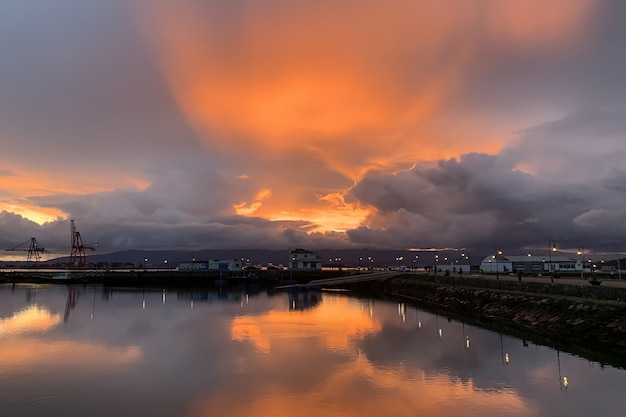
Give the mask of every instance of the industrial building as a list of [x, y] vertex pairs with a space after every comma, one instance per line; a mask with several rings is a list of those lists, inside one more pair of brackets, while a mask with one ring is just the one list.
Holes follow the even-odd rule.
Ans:
[[242, 260], [230, 259], [228, 260], [219, 260], [197, 261], [183, 263], [179, 264], [178, 268], [179, 270], [194, 271], [243, 271]]
[[562, 272], [590, 272], [589, 265], [579, 260], [573, 259], [569, 257], [552, 255], [553, 256], [537, 256], [533, 255], [527, 256], [506, 256], [500, 254], [489, 256], [483, 259], [480, 266], [482, 272], [487, 273], [516, 273], [520, 272], [525, 275], [546, 274], [557, 271]]

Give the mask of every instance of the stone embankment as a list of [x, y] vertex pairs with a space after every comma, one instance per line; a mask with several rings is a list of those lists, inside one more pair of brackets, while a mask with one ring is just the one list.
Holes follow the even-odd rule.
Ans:
[[626, 289], [591, 286], [556, 285], [520, 282], [507, 282], [473, 278], [463, 278], [404, 275], [386, 281], [377, 285], [377, 291], [387, 297], [446, 313], [451, 317], [510, 334], [528, 340], [582, 356], [589, 359], [619, 367], [626, 368]]

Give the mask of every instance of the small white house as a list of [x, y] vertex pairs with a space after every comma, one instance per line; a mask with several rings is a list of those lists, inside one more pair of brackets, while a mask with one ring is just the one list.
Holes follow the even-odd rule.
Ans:
[[322, 270], [322, 260], [316, 253], [303, 249], [297, 248], [289, 251], [289, 257], [288, 270]]

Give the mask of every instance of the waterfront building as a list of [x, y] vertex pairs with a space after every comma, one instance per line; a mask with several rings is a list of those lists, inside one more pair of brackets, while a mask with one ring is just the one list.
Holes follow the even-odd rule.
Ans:
[[581, 272], [579, 271], [589, 272], [589, 267], [579, 260], [564, 256], [558, 256], [552, 255], [551, 257], [545, 256], [507, 256], [499, 254], [496, 256], [492, 255], [482, 259], [480, 267], [482, 272], [487, 273], [516, 273], [520, 272], [525, 275], [548, 274], [552, 271], [567, 272]]
[[288, 270], [322, 270], [322, 260], [316, 253], [300, 248], [289, 250], [289, 257]]
[[194, 271], [242, 271], [242, 261], [235, 259], [231, 259], [227, 260], [219, 260], [197, 261], [190, 262], [184, 263], [179, 264], [178, 268], [179, 270]]

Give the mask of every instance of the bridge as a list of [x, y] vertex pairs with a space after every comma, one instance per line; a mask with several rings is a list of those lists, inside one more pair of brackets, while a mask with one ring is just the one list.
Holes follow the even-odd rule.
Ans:
[[296, 288], [303, 288], [301, 289], [326, 287], [346, 284], [350, 284], [373, 281], [382, 281], [392, 277], [398, 275], [398, 271], [378, 271], [376, 272], [340, 277], [313, 280], [306, 284], [296, 284], [277, 287], [277, 289]]

